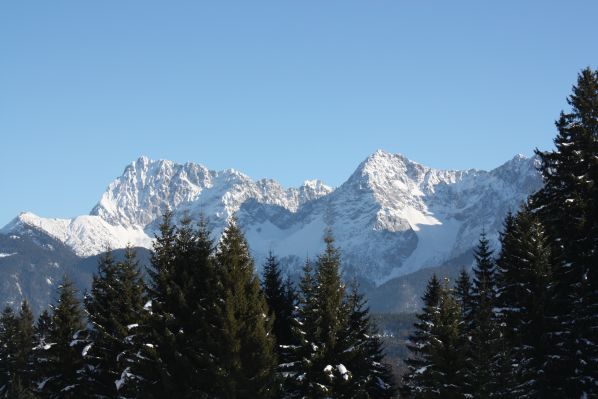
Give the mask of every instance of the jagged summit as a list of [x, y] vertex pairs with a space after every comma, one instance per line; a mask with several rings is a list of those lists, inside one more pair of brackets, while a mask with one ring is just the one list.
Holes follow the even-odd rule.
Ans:
[[317, 253], [322, 249], [322, 233], [327, 226], [332, 228], [338, 244], [343, 250], [346, 271], [379, 283], [393, 277], [445, 262], [468, 253], [484, 225], [488, 231], [498, 231], [507, 211], [516, 209], [525, 198], [540, 186], [541, 180], [536, 169], [537, 161], [519, 155], [492, 171], [469, 170], [465, 171], [440, 170], [424, 166], [401, 155], [378, 150], [363, 161], [343, 184], [334, 189], [317, 180], [306, 180], [302, 187], [285, 188], [273, 179], [254, 180], [234, 169], [215, 171], [197, 163], [188, 162], [183, 164], [141, 156], [126, 167], [121, 175], [110, 184], [90, 214], [70, 219], [41, 218], [31, 213], [23, 213], [2, 229], [3, 234], [37, 229], [64, 243], [82, 257], [103, 252], [106, 247], [121, 248], [129, 243], [149, 248], [161, 216], [169, 208], [176, 216], [206, 214], [218, 235], [231, 215], [237, 214], [259, 264], [270, 249], [276, 252], [290, 268], [300, 267], [306, 252]]

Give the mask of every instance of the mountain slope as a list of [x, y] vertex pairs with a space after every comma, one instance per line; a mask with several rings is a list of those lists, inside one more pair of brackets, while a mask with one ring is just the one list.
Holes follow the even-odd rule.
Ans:
[[121, 248], [130, 243], [135, 246], [150, 248], [152, 239], [163, 212], [170, 208], [178, 218], [187, 213], [195, 217], [201, 212], [207, 215], [217, 236], [231, 216], [236, 214], [259, 265], [270, 249], [279, 255], [291, 273], [298, 271], [306, 256], [318, 253], [324, 247], [321, 238], [325, 228], [330, 226], [342, 250], [345, 273], [378, 284], [425, 268], [449, 263], [468, 255], [483, 229], [489, 232], [491, 240], [495, 241], [506, 212], [517, 209], [527, 196], [541, 187], [541, 179], [536, 170], [537, 160], [518, 156], [492, 171], [453, 171], [428, 168], [397, 154], [378, 151], [363, 161], [345, 183], [334, 190], [319, 181], [307, 181], [302, 187], [285, 189], [273, 180], [265, 179], [254, 181], [236, 170], [212, 171], [201, 165], [192, 163], [180, 164], [164, 160], [154, 161], [143, 156], [125, 168], [123, 174], [112, 182], [90, 214], [72, 219], [56, 219], [42, 218], [30, 213], [22, 213], [0, 231], [0, 236], [18, 235], [33, 229], [62, 244], [80, 258], [96, 255], [108, 247]]
[[535, 168], [537, 160], [518, 156], [493, 171], [442, 171], [424, 167], [401, 156], [378, 151], [363, 162], [345, 183], [328, 195], [308, 203], [293, 214], [282, 208], [250, 201], [242, 206], [239, 215], [253, 249], [261, 255], [270, 248], [291, 262], [295, 258], [295, 269], [307, 253], [317, 253], [322, 249], [321, 232], [329, 225], [343, 251], [345, 272], [369, 279], [379, 284], [392, 278], [414, 272], [422, 268], [441, 265], [467, 254], [475, 244], [482, 230], [488, 231], [491, 239], [496, 243], [498, 238], [497, 233], [507, 212], [516, 210], [528, 195], [540, 188], [541, 180]]

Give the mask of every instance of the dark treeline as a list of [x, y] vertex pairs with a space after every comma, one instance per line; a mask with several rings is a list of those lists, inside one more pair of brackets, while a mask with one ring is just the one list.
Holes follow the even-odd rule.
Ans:
[[598, 72], [587, 69], [582, 71], [568, 101], [572, 109], [570, 113], [562, 113], [556, 124], [558, 131], [555, 141], [556, 151], [536, 152], [541, 161], [544, 187], [530, 198], [516, 214], [507, 216], [500, 238], [500, 251], [495, 255], [483, 233], [476, 250], [472, 277], [463, 270], [454, 285], [434, 277], [429, 281], [423, 298], [424, 306], [408, 345], [411, 354], [401, 390], [405, 398], [598, 398]]
[[233, 218], [217, 245], [212, 241], [205, 219], [195, 224], [187, 217], [175, 225], [169, 213], [164, 218], [154, 244], [148, 277], [145, 283], [134, 251], [128, 248], [122, 261], [116, 261], [109, 251], [101, 258], [89, 292], [80, 304], [72, 284], [67, 278], [60, 284], [57, 303], [41, 314], [36, 323], [26, 301], [16, 315], [10, 305], [5, 308], [0, 321], [0, 396], [10, 398], [391, 398], [395, 393], [390, 368], [384, 364], [381, 345], [362, 297], [354, 284], [348, 290], [340, 279], [340, 254], [329, 231], [325, 236], [326, 250], [312, 263], [307, 260], [299, 288], [283, 277], [277, 258], [271, 253], [264, 267], [263, 282], [257, 278], [246, 240]]

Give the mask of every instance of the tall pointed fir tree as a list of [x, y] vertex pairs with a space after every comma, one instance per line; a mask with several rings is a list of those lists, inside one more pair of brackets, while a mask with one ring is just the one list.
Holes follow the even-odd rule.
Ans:
[[382, 343], [376, 328], [371, 322], [365, 298], [359, 292], [357, 283], [353, 281], [344, 306], [348, 315], [348, 319], [340, 338], [342, 351], [340, 360], [350, 374], [348, 384], [341, 383], [335, 393], [335, 397], [342, 397], [360, 399], [377, 398], [381, 399], [394, 397], [396, 393], [391, 369], [384, 361]]
[[17, 342], [16, 342], [18, 331], [18, 320], [11, 306], [6, 305], [0, 317], [0, 395], [6, 397], [14, 378], [16, 370]]
[[171, 213], [166, 213], [160, 228], [160, 233], [156, 238], [152, 255], [152, 268], [148, 271], [150, 278], [148, 290], [151, 303], [148, 321], [140, 330], [144, 348], [139, 363], [131, 365], [131, 373], [135, 378], [143, 380], [142, 397], [159, 398], [173, 395], [182, 398], [195, 398], [208, 397], [216, 392], [214, 354], [211, 346], [214, 340], [214, 314], [218, 300], [215, 296], [216, 283], [212, 255], [212, 244], [205, 219], [201, 217], [199, 229], [193, 229], [190, 218], [184, 217], [179, 227], [173, 226]]
[[418, 315], [418, 321], [415, 325], [416, 330], [410, 337], [408, 347], [411, 353], [411, 357], [407, 359], [409, 370], [403, 378], [404, 384], [401, 389], [404, 397], [409, 398], [461, 398], [466, 397], [463, 391], [464, 386], [463, 381], [464, 375], [462, 371], [465, 366], [465, 355], [462, 349], [459, 326], [461, 315], [461, 310], [459, 304], [447, 282], [442, 286], [434, 275], [429, 282], [423, 298], [424, 302], [423, 312]]
[[39, 385], [45, 378], [49, 362], [50, 337], [50, 333], [53, 328], [53, 324], [52, 317], [47, 309], [44, 309], [38, 317], [34, 327], [33, 367], [34, 371], [33, 375], [34, 387], [35, 392], [37, 392]]
[[32, 387], [34, 367], [32, 351], [34, 346], [33, 325], [33, 316], [27, 301], [25, 299], [22, 304], [18, 315], [15, 315], [11, 308], [6, 308], [3, 316], [0, 321], [0, 347], [0, 367], [2, 370], [2, 382], [3, 386], [0, 390], [0, 397], [13, 399], [27, 399], [34, 398]]
[[441, 285], [435, 274], [429, 280], [424, 294], [422, 298], [423, 304], [422, 312], [416, 315], [417, 320], [414, 325], [414, 331], [408, 338], [407, 345], [410, 355], [405, 361], [408, 368], [407, 372], [403, 377], [402, 385], [400, 389], [403, 396], [407, 398], [424, 398], [433, 394], [435, 387], [434, 381], [432, 381], [429, 370], [432, 360], [431, 353], [432, 330], [434, 319], [439, 310], [439, 305], [441, 290]]
[[515, 308], [509, 301], [511, 296], [504, 292], [506, 285], [514, 289], [519, 286], [516, 280], [516, 274], [512, 271], [508, 274], [502, 273], [507, 269], [503, 266], [509, 263], [506, 259], [510, 251], [505, 251], [516, 238], [513, 234], [515, 219], [512, 212], [508, 212], [503, 223], [503, 230], [499, 234], [501, 250], [499, 257], [496, 261], [495, 276], [496, 285], [495, 308], [494, 314], [498, 330], [498, 337], [495, 342], [494, 348], [495, 352], [493, 363], [492, 397], [499, 399], [509, 399], [513, 397], [513, 388], [516, 384], [515, 375], [517, 365], [513, 357], [513, 342], [511, 338], [515, 333], [511, 328], [517, 316], [514, 312]]
[[464, 398], [464, 373], [466, 357], [463, 350], [459, 327], [461, 312], [459, 304], [448, 285], [448, 280], [445, 280], [440, 292], [438, 311], [433, 319], [432, 334], [434, 338], [430, 343], [432, 355], [432, 365], [428, 373], [437, 386], [436, 397], [446, 399]]
[[571, 107], [571, 111], [567, 113], [562, 112], [556, 124], [558, 132], [554, 141], [556, 150], [547, 152], [535, 151], [542, 161], [540, 169], [544, 180], [544, 187], [531, 199], [532, 209], [536, 211], [547, 230], [547, 234], [552, 243], [554, 280], [551, 297], [551, 347], [553, 351], [544, 370], [550, 383], [551, 391], [555, 397], [563, 396], [578, 397], [584, 394], [589, 397], [598, 395], [598, 306], [598, 216], [598, 125], [598, 72], [587, 68], [578, 75], [577, 83], [567, 101]]
[[469, 342], [470, 328], [472, 324], [471, 320], [473, 312], [472, 283], [468, 272], [463, 268], [462, 268], [455, 283], [454, 291], [453, 292], [461, 310], [461, 314], [460, 319], [461, 319], [460, 326], [461, 333], [465, 341]]
[[501, 338], [500, 325], [495, 311], [496, 303], [496, 266], [492, 251], [485, 233], [482, 233], [477, 247], [474, 253], [475, 263], [473, 269], [474, 274], [471, 299], [473, 303], [470, 329], [471, 335], [468, 356], [468, 371], [466, 379], [471, 382], [472, 393], [474, 397], [482, 399], [492, 397], [494, 392], [497, 388], [497, 379], [498, 375], [496, 362]]
[[300, 313], [303, 331], [301, 331], [302, 343], [299, 349], [302, 353], [302, 360], [300, 364], [300, 371], [296, 374], [300, 378], [301, 392], [303, 396], [314, 397], [325, 397], [333, 395], [335, 389], [339, 389], [339, 385], [348, 384], [349, 374], [342, 360], [339, 338], [347, 321], [347, 315], [343, 308], [343, 302], [345, 295], [345, 288], [340, 278], [340, 251], [336, 248], [331, 231], [327, 230], [324, 237], [326, 247], [323, 253], [318, 256], [313, 275], [306, 274], [301, 284], [302, 295], [305, 308]]
[[393, 397], [394, 388], [389, 369], [382, 361], [383, 357], [381, 343], [371, 324], [363, 296], [359, 294], [356, 288], [347, 295], [340, 276], [340, 250], [335, 246], [331, 231], [327, 230], [324, 237], [326, 248], [318, 257], [314, 269], [308, 259], [303, 269], [303, 275], [299, 285], [298, 308], [294, 325], [297, 343], [292, 346], [291, 360], [283, 369], [283, 374], [287, 376], [285, 387], [285, 397], [290, 398], [324, 397], [337, 398], [378, 398]]
[[291, 320], [293, 316], [294, 308], [294, 290], [290, 281], [284, 283], [281, 275], [280, 264], [275, 255], [270, 252], [264, 266], [262, 287], [269, 309], [274, 320], [273, 326], [273, 330], [276, 340], [276, 351], [279, 358], [279, 362], [285, 362], [284, 355], [284, 346], [290, 345], [293, 339], [292, 324]]
[[294, 288], [289, 278], [284, 284], [281, 275], [280, 264], [277, 258], [270, 252], [264, 266], [262, 288], [270, 312], [270, 316], [273, 320], [273, 330], [275, 341], [275, 350], [279, 367], [278, 381], [276, 384], [277, 396], [282, 396], [284, 391], [284, 376], [280, 373], [284, 373], [283, 369], [293, 360], [289, 349], [295, 342], [293, 333], [295, 298]]
[[546, 314], [548, 307], [548, 288], [551, 280], [550, 245], [543, 228], [537, 217], [524, 207], [515, 218], [507, 219], [501, 239], [501, 252], [497, 262], [498, 267], [497, 290], [497, 303], [504, 328], [506, 341], [511, 349], [510, 358], [511, 368], [514, 375], [510, 384], [506, 384], [509, 397], [526, 398], [544, 398], [552, 395], [547, 390], [549, 384], [541, 369], [547, 358], [546, 335]]
[[92, 366], [87, 374], [89, 386], [95, 397], [111, 398], [135, 396], [136, 381], [128, 381], [133, 376], [129, 359], [141, 350], [141, 345], [135, 334], [138, 326], [144, 322], [145, 289], [135, 252], [131, 247], [126, 247], [124, 261], [116, 262], [111, 251], [107, 251], [99, 260], [97, 273], [93, 278], [90, 294], [85, 296], [85, 306], [91, 326], [90, 336], [92, 344], [86, 352], [86, 362]]
[[140, 396], [151, 398], [165, 397], [169, 392], [182, 397], [180, 390], [185, 389], [186, 385], [180, 386], [173, 382], [173, 372], [169, 370], [174, 362], [173, 355], [176, 351], [174, 340], [174, 335], [177, 329], [172, 311], [171, 296], [178, 292], [173, 279], [174, 271], [176, 232], [176, 227], [173, 223], [171, 211], [166, 211], [163, 216], [158, 232], [155, 236], [151, 258], [151, 266], [147, 271], [149, 278], [147, 289], [149, 299], [147, 304], [148, 318], [138, 329], [142, 334], [143, 350], [138, 357], [138, 363], [133, 365], [133, 375], [143, 383], [139, 386]]
[[84, 324], [83, 313], [72, 282], [66, 275], [58, 289], [58, 302], [53, 307], [52, 326], [48, 334], [48, 341], [42, 349], [46, 352], [37, 355], [46, 358], [38, 386], [39, 395], [44, 398], [57, 399], [72, 399], [90, 396], [85, 382], [82, 378], [85, 366], [82, 354], [85, 350]]
[[[497, 285], [496, 294], [496, 305], [500, 318], [501, 322], [507, 326], [515, 326], [519, 317], [518, 312], [522, 310], [517, 306], [516, 301], [521, 300], [521, 296], [525, 294], [523, 284], [520, 284], [520, 270], [517, 263], [517, 255], [516, 250], [519, 238], [515, 230], [516, 218], [510, 211], [505, 218], [502, 231], [500, 233], [500, 252], [496, 262], [496, 281]], [[516, 339], [518, 332], [510, 328], [505, 328], [505, 338], [512, 343]]]
[[286, 363], [280, 363], [279, 370], [283, 378], [283, 385], [284, 397], [293, 398], [302, 398], [309, 394], [311, 388], [311, 384], [307, 377], [308, 372], [316, 351], [316, 313], [318, 305], [315, 296], [316, 283], [314, 269], [309, 258], [307, 258], [302, 269], [302, 274], [297, 293], [297, 308], [291, 326], [295, 343], [284, 348], [284, 356], [287, 360]]
[[459, 334], [459, 343], [460, 353], [465, 357], [464, 360], [456, 372], [460, 383], [459, 391], [463, 397], [471, 397], [472, 387], [475, 382], [470, 380], [470, 375], [467, 362], [470, 351], [470, 344], [472, 337], [472, 330], [474, 326], [472, 319], [473, 315], [472, 283], [468, 272], [462, 268], [455, 283], [453, 291], [453, 295], [458, 305], [460, 310], [458, 334]]
[[[217, 380], [218, 373], [213, 349], [219, 338], [220, 334], [218, 328], [221, 294], [219, 287], [219, 278], [214, 255], [215, 249], [207, 219], [204, 215], [200, 213], [199, 224], [193, 231], [191, 240], [184, 239], [184, 233], [179, 241], [180, 248], [179, 252], [190, 259], [187, 264], [181, 264], [180, 268], [187, 271], [190, 282], [185, 285], [185, 295], [188, 314], [186, 314], [184, 329], [189, 331], [183, 350], [187, 352], [191, 363], [196, 370], [197, 376], [193, 386], [193, 392], [202, 394], [206, 392], [208, 396], [219, 395]], [[190, 244], [181, 245], [186, 242]]]
[[11, 395], [14, 397], [29, 397], [33, 395], [32, 393], [35, 369], [33, 349], [36, 344], [35, 339], [33, 316], [32, 312], [27, 300], [23, 300], [17, 320], [16, 338], [15, 367], [11, 389]]
[[53, 321], [49, 311], [45, 308], [40, 314], [36, 322], [34, 329], [35, 338], [36, 346], [45, 346], [49, 342], [49, 338], [50, 332], [53, 327]]
[[327, 395], [334, 390], [334, 384], [344, 384], [349, 378], [344, 370], [340, 353], [341, 343], [339, 339], [347, 319], [347, 315], [343, 308], [343, 302], [345, 295], [345, 287], [340, 278], [340, 251], [334, 244], [334, 239], [330, 230], [327, 230], [324, 237], [326, 247], [323, 253], [318, 256], [316, 267], [316, 283], [315, 296], [318, 307], [315, 320], [317, 349], [312, 371], [313, 381], [320, 395]]
[[276, 364], [275, 341], [271, 332], [272, 320], [267, 316], [269, 312], [265, 298], [261, 290], [259, 280], [255, 273], [254, 264], [249, 252], [247, 241], [233, 218], [224, 231], [216, 252], [216, 261], [219, 278], [219, 287], [221, 291], [220, 306], [217, 323], [220, 330], [215, 348], [216, 369], [217, 373], [216, 380], [220, 397], [233, 399], [250, 397], [261, 398], [271, 397], [274, 393]]

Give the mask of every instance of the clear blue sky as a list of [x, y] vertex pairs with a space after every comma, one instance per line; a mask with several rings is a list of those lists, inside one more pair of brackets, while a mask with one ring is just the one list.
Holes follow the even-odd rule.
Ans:
[[598, 67], [598, 1], [270, 1], [2, 1], [0, 12], [0, 226], [24, 209], [49, 217], [68, 217], [88, 212], [112, 179], [138, 156], [200, 162], [213, 169], [236, 168], [255, 178], [273, 177], [286, 186], [298, 185], [306, 178], [320, 178], [333, 186], [342, 183], [362, 160], [378, 148], [401, 153], [421, 163], [438, 168], [494, 168], [517, 153], [530, 155], [535, 147], [550, 149], [555, 132], [554, 124], [581, 67]]

